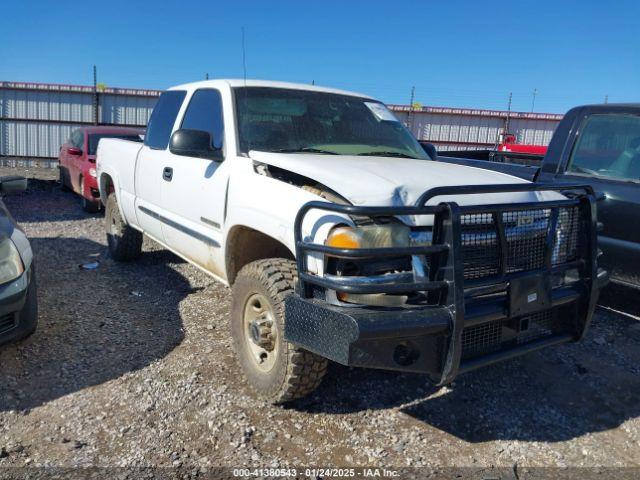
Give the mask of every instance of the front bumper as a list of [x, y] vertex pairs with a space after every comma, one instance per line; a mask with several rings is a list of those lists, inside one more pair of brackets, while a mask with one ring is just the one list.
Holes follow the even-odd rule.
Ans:
[[[286, 300], [284, 337], [290, 342], [344, 365], [426, 373], [437, 384], [448, 384], [460, 373], [548, 346], [581, 339], [588, 328], [600, 289], [607, 280], [606, 272], [597, 270], [597, 255], [595, 198], [590, 187], [523, 184], [476, 187], [456, 187], [468, 193], [482, 193], [487, 191], [576, 190], [583, 192], [568, 199], [527, 204], [493, 205], [462, 207], [450, 201], [436, 206], [423, 206], [430, 197], [458, 193], [455, 187], [425, 193], [415, 207], [359, 207], [313, 202], [303, 207], [296, 220], [296, 237], [299, 283], [297, 293]], [[434, 214], [434, 244], [371, 251], [338, 249], [302, 241], [301, 223], [307, 211], [314, 208], [362, 216]], [[367, 255], [392, 257], [421, 255], [428, 260], [428, 276], [404, 283], [346, 285], [330, 278], [313, 275], [306, 270], [307, 250], [345, 258], [360, 258]], [[514, 211], [529, 212], [533, 209], [546, 211], [547, 225], [540, 246], [540, 265], [529, 270], [520, 258], [510, 258], [513, 240], [501, 221]], [[474, 275], [485, 266], [476, 260], [477, 249], [463, 248], [463, 237], [469, 241], [469, 230], [465, 230], [464, 217], [493, 214], [496, 231], [497, 270], [484, 279]], [[384, 293], [423, 292], [428, 301], [423, 304], [398, 308], [333, 305], [325, 301], [322, 292], [327, 290], [349, 293]], [[565, 233], [560, 226], [566, 208], [576, 208], [575, 226], [580, 228], [580, 247], [574, 258], [559, 255], [558, 248]]]
[[30, 266], [19, 278], [0, 286], [0, 345], [2, 345], [21, 338], [30, 333], [35, 327], [37, 316], [35, 285], [35, 277], [33, 263]]
[[[332, 305], [320, 299], [306, 299], [294, 294], [286, 303], [285, 337], [290, 341], [342, 365], [422, 373], [426, 374], [436, 383], [441, 383], [443, 371], [443, 355], [450, 342], [454, 315], [451, 309], [444, 307], [401, 308], [367, 307], [344, 307]], [[522, 316], [513, 316], [509, 310], [509, 301], [505, 299], [469, 306], [465, 310], [465, 325], [461, 342], [461, 359], [457, 369], [458, 374], [553, 345], [578, 340], [577, 332], [560, 318], [570, 318], [577, 314], [578, 301], [586, 295], [580, 286], [557, 288], [552, 291], [550, 309]], [[602, 288], [609, 280], [605, 271], [600, 270], [598, 288]], [[479, 335], [489, 351], [479, 356], [477, 342]], [[536, 323], [548, 322], [549, 318], [556, 324], [550, 328]], [[539, 336], [528, 341], [522, 341], [533, 335]], [[487, 346], [493, 335], [494, 343]]]

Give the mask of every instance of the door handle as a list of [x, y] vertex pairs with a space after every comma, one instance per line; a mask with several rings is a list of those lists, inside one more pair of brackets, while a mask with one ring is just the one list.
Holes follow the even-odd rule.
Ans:
[[173, 169], [170, 167], [164, 167], [163, 172], [163, 179], [166, 181], [171, 181], [172, 179], [173, 173]]

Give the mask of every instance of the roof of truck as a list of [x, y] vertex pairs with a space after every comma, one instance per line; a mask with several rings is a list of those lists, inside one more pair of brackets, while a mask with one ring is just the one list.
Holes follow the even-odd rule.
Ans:
[[589, 108], [593, 109], [622, 108], [640, 108], [640, 103], [624, 102], [626, 103], [609, 103], [593, 104], [581, 105], [574, 108]]
[[232, 87], [259, 87], [280, 88], [321, 92], [338, 94], [368, 98], [373, 98], [369, 96], [356, 92], [305, 84], [262, 80], [250, 79], [217, 79], [194, 82], [180, 85], [169, 88], [169, 90], [182, 89], [212, 88], [220, 87], [222, 84]]

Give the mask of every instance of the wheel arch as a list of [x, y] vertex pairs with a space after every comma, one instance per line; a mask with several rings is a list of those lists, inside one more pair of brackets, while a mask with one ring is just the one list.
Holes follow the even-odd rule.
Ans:
[[115, 183], [113, 179], [109, 173], [101, 173], [99, 181], [100, 200], [106, 207], [106, 203], [109, 193], [115, 192]]
[[229, 231], [226, 236], [225, 249], [225, 265], [227, 280], [229, 285], [233, 285], [239, 271], [246, 265], [254, 261], [269, 258], [286, 258], [291, 260], [295, 260], [295, 255], [285, 243], [269, 235], [250, 227], [243, 225], [234, 225]]
[[119, 198], [117, 185], [116, 181], [113, 177], [109, 172], [101, 172], [98, 184], [100, 195], [100, 201], [106, 210], [108, 197], [110, 193], [114, 193], [116, 196], [118, 209], [121, 216], [125, 221], [128, 221]]

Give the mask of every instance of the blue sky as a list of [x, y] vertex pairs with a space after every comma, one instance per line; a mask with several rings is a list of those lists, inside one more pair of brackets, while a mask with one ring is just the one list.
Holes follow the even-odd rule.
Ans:
[[610, 102], [640, 101], [640, 2], [623, 0], [614, 2], [586, 0], [578, 1], [540, 0], [527, 2], [471, 1], [289, 1], [137, 1], [79, 2], [34, 0], [4, 2], [1, 12], [4, 18], [0, 46], [0, 80], [85, 84], [92, 83], [92, 65], [98, 65], [99, 82], [112, 86], [164, 89], [172, 85], [202, 79], [208, 71], [210, 77], [242, 77], [241, 27], [245, 28], [247, 77], [304, 82], [362, 91], [390, 103], [408, 103], [412, 86], [416, 87], [416, 100], [423, 104], [483, 108], [506, 108], [508, 94], [513, 91], [513, 110], [531, 111], [533, 90], [537, 88], [535, 111], [562, 112], [579, 103], [602, 102], [607, 94]]

